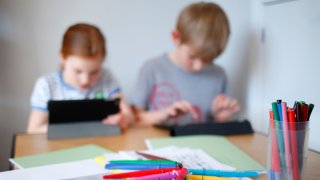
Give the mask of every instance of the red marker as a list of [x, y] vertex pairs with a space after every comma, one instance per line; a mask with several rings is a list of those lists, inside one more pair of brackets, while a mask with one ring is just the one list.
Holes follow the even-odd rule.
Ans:
[[303, 121], [307, 121], [308, 119], [308, 105], [306, 104], [302, 104], [301, 106], [302, 120]]
[[301, 109], [302, 106], [299, 102], [298, 104], [297, 102], [295, 111], [296, 117], [297, 118], [295, 118], [297, 122], [299, 122], [303, 121], [302, 118], [303, 120], [302, 115], [302, 109], [301, 111], [302, 107]]
[[130, 172], [124, 173], [112, 174], [108, 174], [103, 176], [103, 179], [111, 179], [122, 178], [139, 177], [149, 175], [156, 174], [160, 174], [173, 171], [174, 170], [179, 170], [182, 168], [177, 167], [175, 168], [165, 168], [159, 169], [145, 170]]
[[278, 146], [276, 134], [276, 129], [274, 121], [274, 115], [272, 110], [269, 111], [270, 119], [271, 133], [272, 143], [271, 148], [272, 158], [273, 156], [271, 163], [272, 169], [274, 172], [275, 173], [280, 173], [280, 161], [279, 157]]
[[290, 142], [291, 148], [292, 157], [293, 167], [292, 165], [293, 173], [293, 180], [298, 180], [300, 179], [299, 166], [298, 151], [296, 133], [295, 135], [296, 131], [295, 122], [296, 122], [295, 113], [293, 108], [289, 108], [288, 111], [289, 130], [290, 134], [290, 138], [291, 144]]

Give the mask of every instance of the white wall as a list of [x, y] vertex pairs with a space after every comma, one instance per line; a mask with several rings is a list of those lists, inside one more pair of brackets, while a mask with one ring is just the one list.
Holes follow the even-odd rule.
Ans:
[[[0, 0], [0, 116], [0, 170], [6, 170], [13, 133], [25, 131], [29, 112], [29, 97], [36, 78], [44, 74], [57, 70], [58, 66], [58, 53], [63, 32], [72, 24], [78, 22], [89, 22], [99, 26], [107, 38], [109, 53], [106, 66], [110, 67], [118, 78], [126, 95], [130, 93], [139, 68], [147, 59], [165, 52], [173, 48], [170, 38], [170, 32], [173, 27], [179, 11], [186, 5], [195, 0], [166, 0], [158, 1], [142, 0], [138, 1], [122, 0], [67, 0], [52, 1], [46, 0], [30, 0], [26, 1], [14, 0]], [[245, 96], [248, 72], [247, 66], [248, 56], [250, 16], [250, 1], [217, 0], [226, 11], [230, 19], [232, 34], [227, 48], [224, 54], [218, 59], [218, 63], [225, 67], [231, 83], [235, 97], [239, 99], [245, 110]]]
[[[253, 122], [255, 129], [262, 132], [267, 133], [268, 125], [268, 111], [271, 107], [271, 102], [278, 99], [282, 99], [287, 102], [289, 106], [293, 106], [294, 101], [304, 101], [315, 104], [315, 108], [312, 114], [310, 122], [309, 147], [320, 152], [319, 132], [317, 127], [320, 127], [320, 112], [319, 108], [320, 102], [320, 86], [319, 71], [320, 63], [319, 59], [320, 41], [320, 1], [316, 0], [302, 0], [300, 1], [279, 1], [274, 3], [266, 4], [256, 1], [253, 4], [253, 33], [251, 54], [249, 87], [248, 91], [247, 100], [249, 107], [248, 115]], [[264, 28], [264, 40], [262, 40], [261, 33]]]

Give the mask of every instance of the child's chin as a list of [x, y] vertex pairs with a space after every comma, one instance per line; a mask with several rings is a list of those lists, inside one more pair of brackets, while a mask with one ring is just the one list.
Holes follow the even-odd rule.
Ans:
[[80, 90], [86, 90], [90, 88], [90, 86], [78, 86], [77, 88]]
[[197, 70], [189, 69], [190, 70], [186, 70], [191, 73], [196, 73], [200, 71], [201, 70]]

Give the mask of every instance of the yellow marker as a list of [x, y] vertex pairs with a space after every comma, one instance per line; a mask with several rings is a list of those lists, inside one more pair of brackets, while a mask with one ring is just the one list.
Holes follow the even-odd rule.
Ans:
[[238, 178], [229, 178], [223, 177], [209, 176], [193, 175], [189, 175], [188, 177], [192, 180], [235, 180]]
[[103, 167], [105, 167], [105, 157], [104, 156], [100, 156], [93, 159], [97, 162], [97, 163]]
[[[100, 156], [93, 159], [95, 160], [95, 161], [104, 168], [106, 164], [106, 160], [105, 156]], [[111, 172], [117, 174], [118, 173], [122, 173], [122, 171], [116, 170], [110, 170]]]
[[109, 170], [115, 174], [122, 173], [124, 173], [122, 171], [118, 170]]

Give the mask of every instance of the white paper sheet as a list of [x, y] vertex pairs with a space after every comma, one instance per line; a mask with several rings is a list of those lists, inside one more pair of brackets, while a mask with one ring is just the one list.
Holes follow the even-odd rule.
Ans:
[[[182, 148], [177, 147], [173, 146], [168, 146], [168, 147], [157, 149], [142, 151], [143, 152], [153, 155], [168, 159], [182, 163], [184, 167], [188, 168], [199, 169], [209, 169], [230, 170], [235, 170], [235, 168], [225, 164], [219, 162], [200, 149]], [[136, 154], [134, 151], [121, 151], [119, 153], [125, 156], [131, 156], [132, 158], [141, 159], [141, 156]]]

